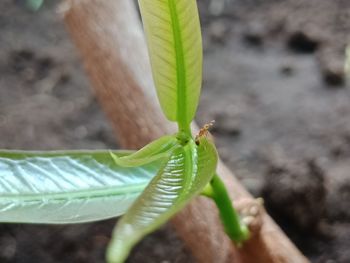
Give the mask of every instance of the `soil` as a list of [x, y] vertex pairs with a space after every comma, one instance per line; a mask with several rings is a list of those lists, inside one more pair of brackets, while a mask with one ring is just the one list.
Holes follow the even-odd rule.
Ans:
[[[350, 118], [350, 88], [343, 70], [345, 45], [349, 41], [350, 23], [350, 2], [346, 0], [331, 1], [327, 0], [201, 0], [199, 4], [202, 19], [205, 56], [203, 92], [197, 120], [201, 124], [216, 119], [213, 131], [221, 156], [253, 195], [264, 197], [267, 209], [306, 256], [313, 262], [350, 262]], [[38, 12], [30, 12], [21, 1], [2, 0], [0, 6], [0, 148], [44, 150], [61, 149], [98, 149], [117, 148], [118, 144], [106, 119], [95, 99], [74, 48], [56, 11], [57, 3], [48, 0]], [[46, 262], [103, 262], [104, 253], [115, 219], [102, 222], [70, 226], [0, 225], [0, 262]], [[160, 230], [146, 238], [133, 252], [128, 262], [195, 262], [169, 225]]]

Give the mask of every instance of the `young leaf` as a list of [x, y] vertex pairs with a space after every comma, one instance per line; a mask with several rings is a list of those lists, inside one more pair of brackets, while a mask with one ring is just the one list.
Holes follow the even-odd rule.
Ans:
[[130, 251], [135, 244], [146, 235], [153, 231], [163, 224], [171, 217], [180, 210], [194, 197], [200, 192], [211, 179], [215, 172], [217, 160], [217, 155], [215, 147], [207, 138], [202, 138], [198, 147], [192, 140], [186, 146], [178, 146], [173, 150], [169, 159], [164, 165], [157, 175], [150, 183], [144, 191], [118, 223], [113, 235], [107, 254], [108, 263], [119, 263], [124, 262]]
[[[100, 220], [118, 216], [124, 213], [144, 189], [150, 181], [157, 173], [162, 163], [157, 162], [135, 168], [122, 168], [116, 164], [108, 151], [62, 152], [24, 152], [0, 151], [0, 222], [46, 223], [51, 224], [76, 223]], [[112, 153], [118, 156], [124, 156], [128, 153], [116, 151]]]
[[196, 0], [139, 0], [140, 9], [146, 34], [151, 61], [154, 80], [161, 106], [165, 115], [170, 121], [178, 121], [180, 128], [187, 127], [194, 117], [197, 107], [199, 98], [202, 79], [202, 44], [199, 19]]
[[167, 135], [169, 136], [164, 136], [150, 143], [138, 151], [132, 154], [125, 156], [119, 157], [113, 154], [111, 154], [117, 165], [124, 167], [133, 167], [142, 165], [164, 158], [168, 157], [169, 152], [172, 148], [178, 144], [178, 140], [175, 136]]

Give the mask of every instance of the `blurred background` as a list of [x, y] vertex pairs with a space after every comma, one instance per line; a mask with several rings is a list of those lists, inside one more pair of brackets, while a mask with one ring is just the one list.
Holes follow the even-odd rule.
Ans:
[[[269, 212], [299, 248], [312, 262], [329, 263], [350, 263], [350, 86], [344, 71], [346, 45], [350, 42], [350, 0], [199, 0], [205, 58], [203, 91], [197, 119], [200, 125], [216, 119], [213, 133], [222, 158], [254, 196], [263, 196]], [[95, 99], [74, 47], [57, 12], [58, 1], [40, 1], [2, 0], [0, 4], [0, 148], [36, 150], [71, 149], [106, 149], [119, 147], [110, 126]], [[115, 219], [98, 223], [68, 226], [0, 225], [0, 263], [103, 262], [105, 250]], [[182, 263], [194, 261], [169, 225], [146, 238], [135, 250], [127, 262], [171, 262]]]

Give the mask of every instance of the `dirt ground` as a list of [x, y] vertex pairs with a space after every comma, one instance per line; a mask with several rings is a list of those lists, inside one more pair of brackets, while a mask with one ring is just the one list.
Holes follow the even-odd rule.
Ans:
[[[205, 59], [203, 92], [197, 120], [201, 125], [215, 118], [216, 122], [213, 132], [222, 158], [254, 195], [264, 197], [268, 210], [305, 255], [314, 263], [350, 263], [350, 90], [343, 71], [345, 45], [350, 39], [350, 2], [346, 0], [200, 0], [199, 4], [202, 18]], [[44, 150], [61, 149], [105, 149], [119, 147], [109, 125], [93, 95], [74, 48], [55, 9], [58, 3], [48, 0], [40, 11], [32, 12], [25, 8], [22, 1], [2, 0], [0, 7], [0, 148]], [[71, 226], [0, 225], [0, 263], [103, 262], [105, 247], [115, 220]], [[133, 252], [128, 262], [195, 262], [169, 225], [145, 239]]]

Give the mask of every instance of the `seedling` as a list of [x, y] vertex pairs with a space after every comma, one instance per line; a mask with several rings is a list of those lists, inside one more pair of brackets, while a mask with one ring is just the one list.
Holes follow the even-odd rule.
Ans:
[[225, 231], [236, 244], [240, 244], [248, 238], [248, 229], [240, 220], [228, 196], [225, 186], [216, 172], [217, 160], [217, 152], [208, 130], [213, 123], [206, 124], [194, 138], [190, 126], [198, 105], [202, 79], [202, 48], [200, 26], [196, 0], [138, 0], [146, 34], [152, 67], [154, 80], [162, 110], [168, 119], [178, 124], [178, 132], [155, 140], [137, 152], [119, 151], [22, 152], [16, 151], [0, 151], [0, 222], [65, 224], [94, 221], [124, 215], [117, 224], [107, 251], [107, 261], [113, 263], [124, 262], [134, 245], [146, 235], [157, 229], [183, 208], [196, 196], [201, 194], [210, 198], [217, 204]]

